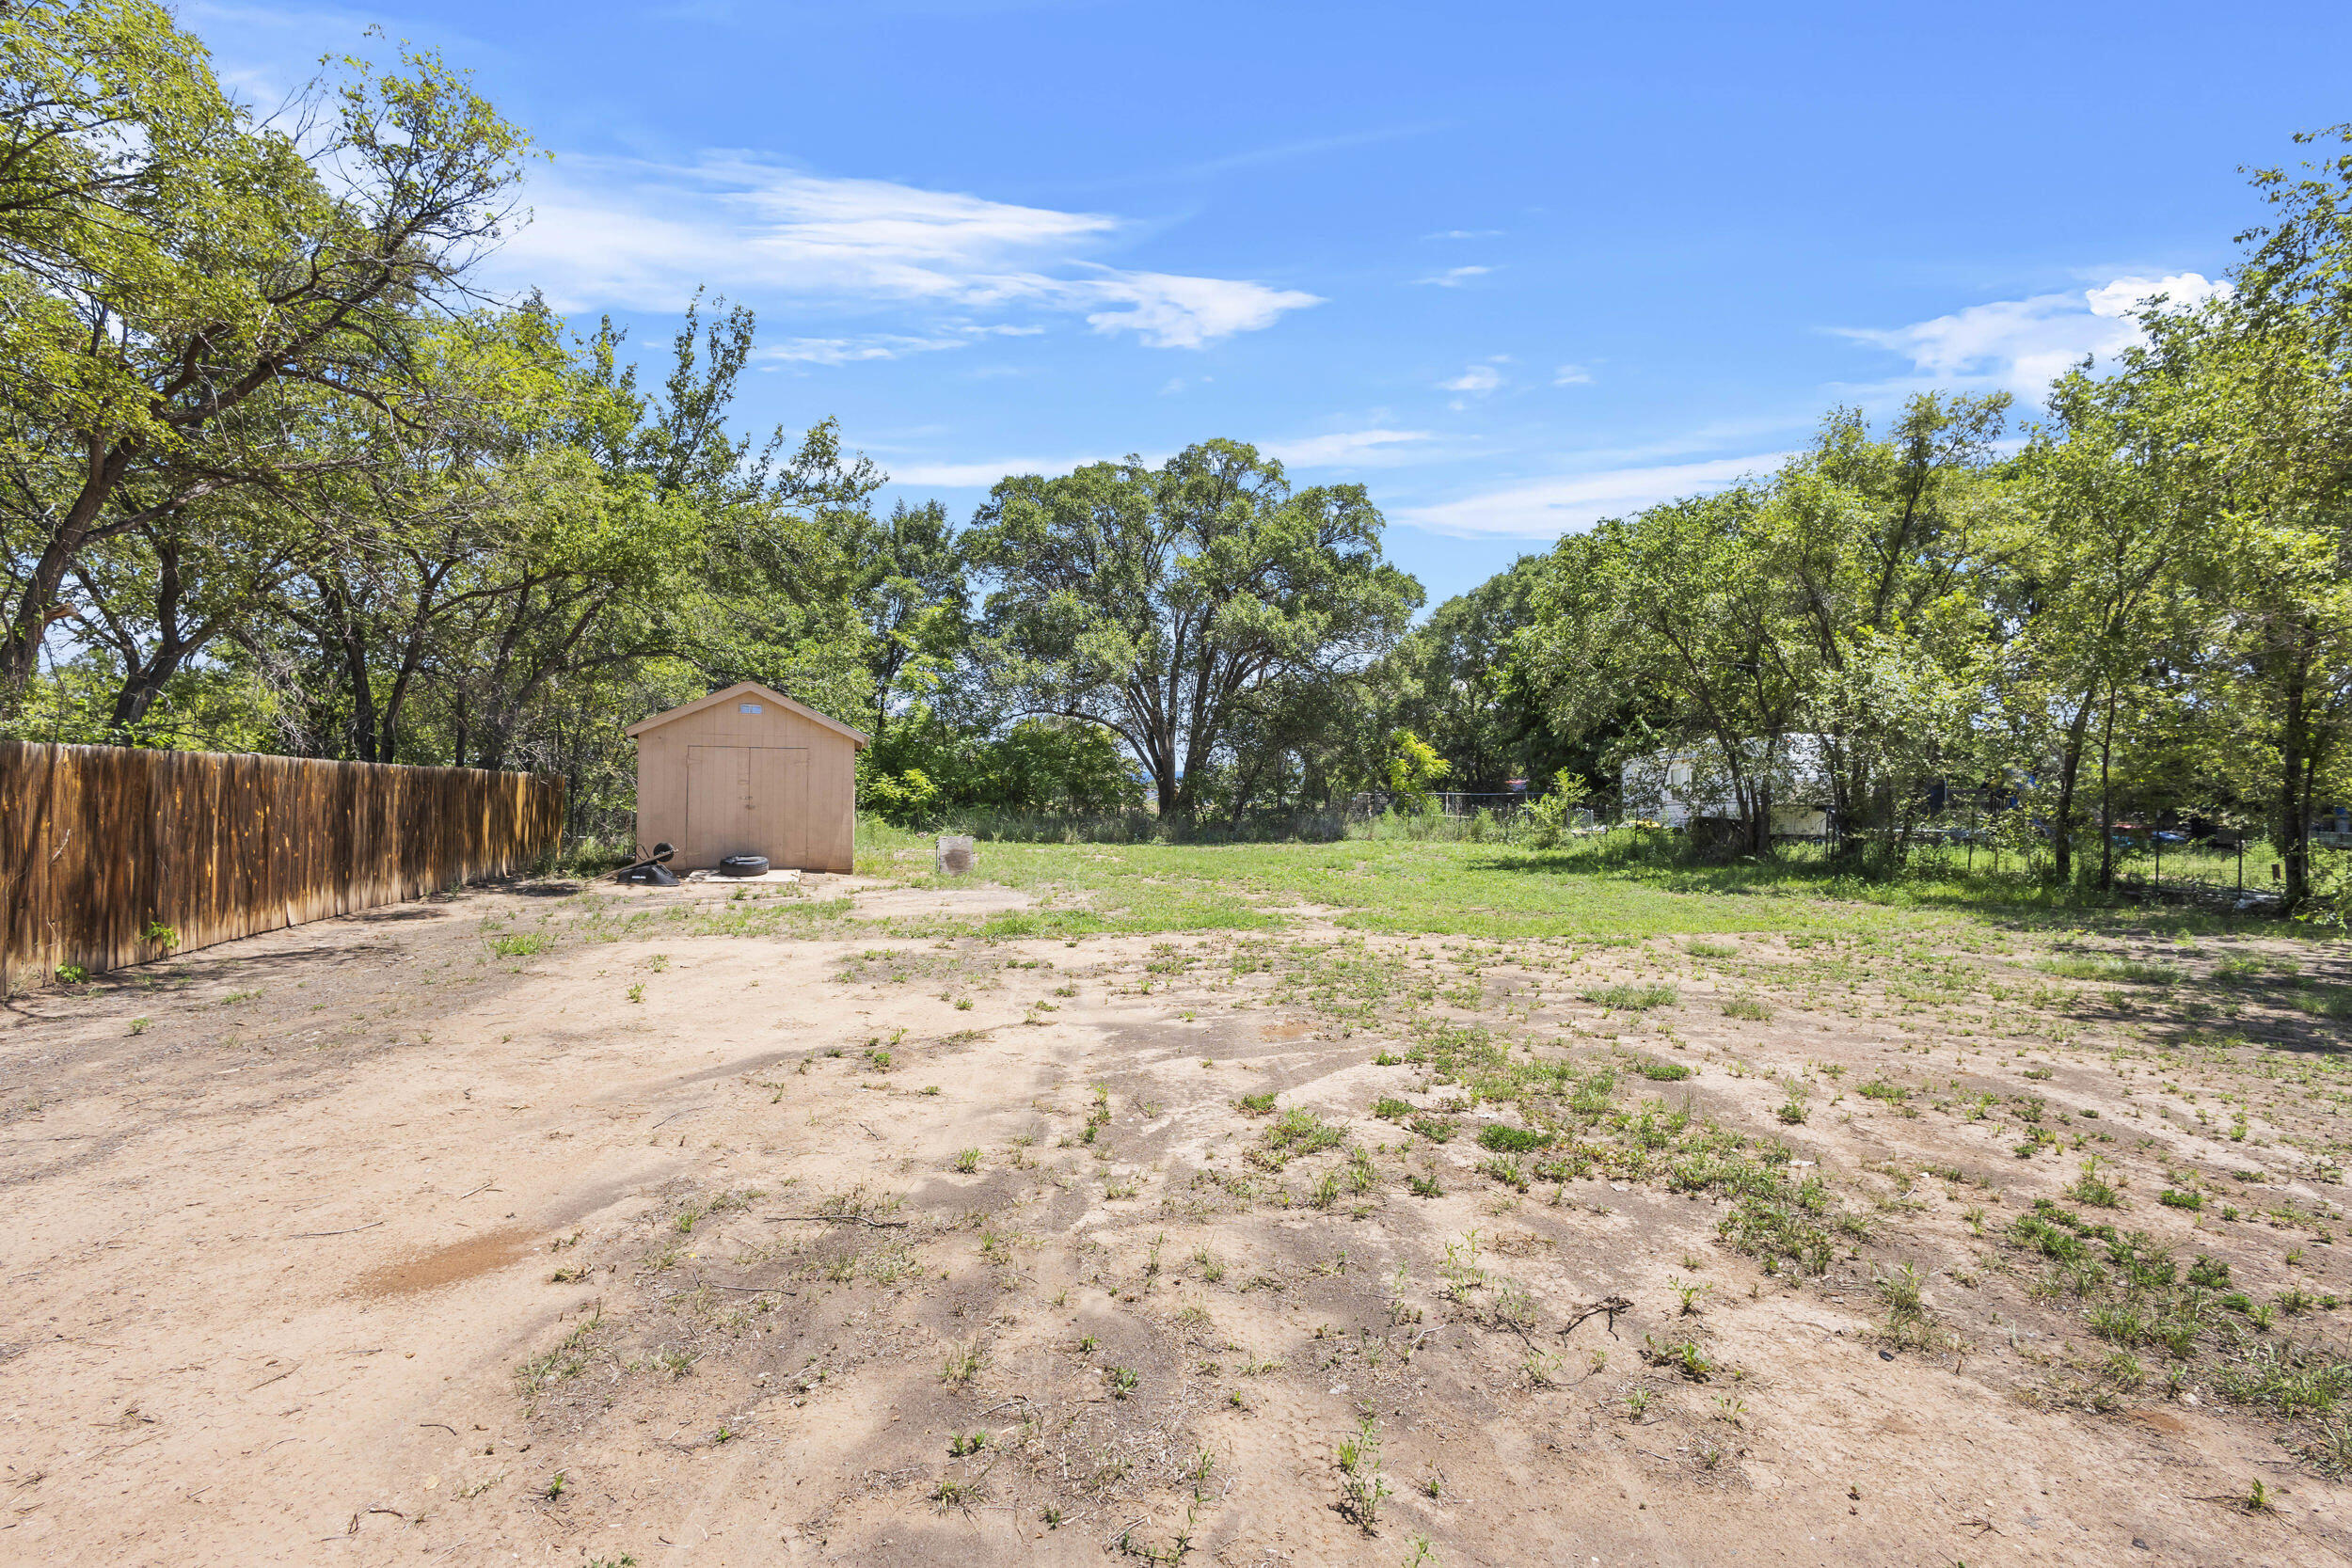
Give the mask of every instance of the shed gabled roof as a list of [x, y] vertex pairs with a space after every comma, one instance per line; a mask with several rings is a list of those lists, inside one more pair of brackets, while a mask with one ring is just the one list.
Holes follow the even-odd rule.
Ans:
[[860, 750], [870, 744], [871, 736], [756, 682], [744, 681], [728, 687], [703, 698], [646, 718], [626, 729], [625, 734], [633, 737], [675, 720], [681, 719], [739, 697], [758, 696], [849, 739]]

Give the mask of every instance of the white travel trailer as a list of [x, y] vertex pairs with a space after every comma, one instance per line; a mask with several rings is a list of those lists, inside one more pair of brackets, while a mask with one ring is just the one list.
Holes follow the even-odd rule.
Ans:
[[[1671, 827], [1687, 827], [1694, 818], [1729, 818], [1740, 816], [1727, 761], [1718, 746], [1708, 745], [1653, 752], [1627, 761], [1621, 772], [1624, 814], [1629, 817], [1646, 816]], [[1801, 734], [1783, 736], [1776, 755], [1769, 753], [1763, 742], [1754, 742], [1740, 760], [1743, 775], [1766, 784], [1771, 800], [1770, 831], [1776, 837], [1822, 838], [1828, 836], [1830, 786], [1822, 739], [1819, 735]]]

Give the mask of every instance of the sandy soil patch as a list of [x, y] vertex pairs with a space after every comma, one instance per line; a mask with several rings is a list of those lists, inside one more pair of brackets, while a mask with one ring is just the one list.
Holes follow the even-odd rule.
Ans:
[[[0, 1035], [0, 1156], [12, 1241], [0, 1340], [7, 1494], [0, 1559], [69, 1562], [1015, 1562], [1141, 1556], [1226, 1563], [2278, 1563], [2352, 1556], [2343, 1486], [2288, 1446], [2312, 1431], [2151, 1371], [2136, 1385], [2005, 1229], [2072, 1190], [2087, 1150], [2122, 1184], [2113, 1222], [2230, 1265], [2232, 1291], [2352, 1295], [2333, 1227], [2346, 1194], [2273, 1108], [2233, 1139], [2225, 1093], [2125, 1071], [2081, 1041], [1938, 1033], [1878, 976], [1867, 1008], [1784, 1000], [1758, 1020], [1723, 1011], [1800, 955], [1771, 939], [1740, 943], [1740, 970], [1686, 974], [1671, 1005], [1613, 1009], [1581, 994], [1690, 961], [1677, 950], [1511, 952], [1304, 927], [1280, 937], [981, 941], [834, 925], [731, 934], [729, 890], [702, 886], [558, 895], [487, 891], [278, 933], [11, 1005]], [[1558, 1061], [1561, 1101], [1607, 1066], [1617, 1151], [1682, 1115], [1678, 1160], [1708, 1122], [1831, 1184], [1854, 1223], [1816, 1275], [1736, 1245], [1734, 1195], [1565, 1137], [1517, 1157], [1478, 1140], [1524, 1119], [1430, 1065], [1433, 1032], [1509, 1024], [1511, 1060]], [[866, 920], [969, 920], [1025, 907], [1017, 892], [810, 880]], [[2243, 1195], [2244, 1221], [2156, 1203], [2185, 1165]], [[2026, 1101], [2072, 1146], [2015, 1151]], [[1424, 973], [1438, 1013], [1380, 1001]], [[1323, 974], [1310, 948], [1385, 967]], [[2296, 1323], [2336, 1335], [2342, 1317], [2314, 1303]]]

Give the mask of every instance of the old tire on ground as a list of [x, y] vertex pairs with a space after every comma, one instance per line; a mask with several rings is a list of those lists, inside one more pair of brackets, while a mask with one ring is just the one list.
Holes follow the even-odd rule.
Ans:
[[767, 857], [751, 855], [736, 855], [723, 858], [716, 869], [720, 875], [734, 877], [755, 877], [764, 875], [771, 865]]

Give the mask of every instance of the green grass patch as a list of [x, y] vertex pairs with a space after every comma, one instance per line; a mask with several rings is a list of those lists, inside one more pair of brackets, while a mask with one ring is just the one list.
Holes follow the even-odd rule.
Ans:
[[1616, 1010], [1638, 1011], [1672, 1006], [1679, 1000], [1677, 988], [1667, 984], [1622, 982], [1585, 990], [1581, 993], [1583, 999], [1597, 1006]]
[[2037, 960], [2034, 967], [2043, 973], [2070, 979], [2158, 985], [2178, 984], [2185, 976], [2181, 969], [2166, 964], [2125, 959], [2068, 956], [2055, 956]]
[[1336, 1147], [1344, 1141], [1344, 1132], [1305, 1109], [1294, 1108], [1285, 1113], [1266, 1130], [1264, 1136], [1267, 1154], [1278, 1166], [1298, 1157]]
[[[1272, 928], [1304, 905], [1335, 911], [1343, 927], [1376, 933], [1459, 935], [1484, 939], [1564, 938], [1595, 941], [1866, 927], [1884, 921], [1884, 911], [1824, 904], [1819, 878], [1799, 878], [1770, 897], [1776, 879], [1666, 866], [1566, 847], [1544, 851], [1499, 844], [1349, 839], [1331, 844], [981, 843], [977, 877], [1037, 895], [1040, 908], [1023, 912], [1042, 936]], [[933, 837], [861, 818], [858, 872], [921, 886], [953, 885], [932, 872]], [[914, 937], [972, 931], [971, 918], [944, 915], [891, 922], [892, 930]], [[1008, 935], [1028, 922], [991, 916]]]

